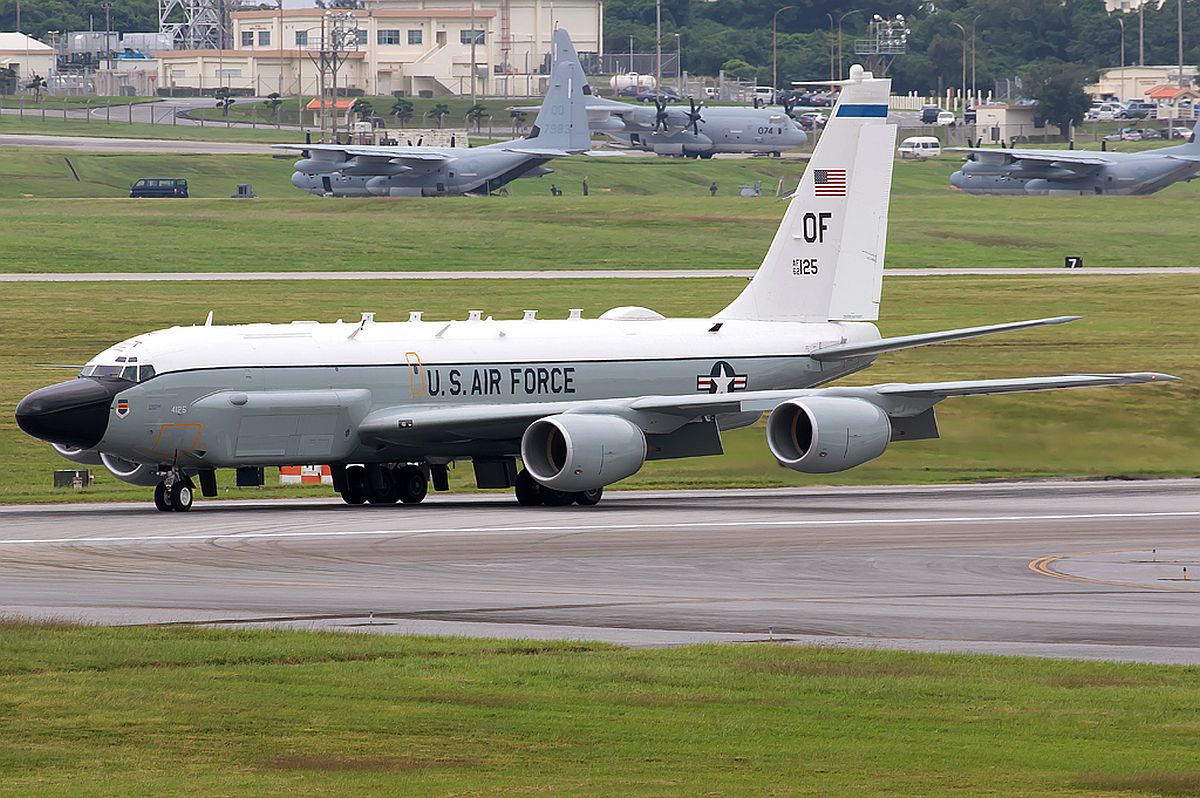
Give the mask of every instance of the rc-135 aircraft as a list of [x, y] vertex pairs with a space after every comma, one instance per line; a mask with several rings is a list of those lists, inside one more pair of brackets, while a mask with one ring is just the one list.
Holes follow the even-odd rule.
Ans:
[[435, 196], [478, 193], [488, 194], [519, 178], [551, 173], [543, 165], [551, 159], [589, 151], [591, 145], [583, 91], [587, 81], [578, 63], [554, 63], [546, 98], [528, 137], [472, 148], [418, 147], [324, 144], [273, 145], [276, 149], [301, 150], [304, 156], [296, 162], [291, 184], [312, 194], [339, 196]]
[[101, 462], [122, 480], [153, 487], [160, 510], [189, 510], [196, 476], [205, 495], [216, 494], [215, 469], [329, 463], [335, 488], [348, 504], [421, 502], [429, 480], [444, 491], [450, 461], [471, 459], [480, 488], [513, 487], [521, 505], [596, 504], [606, 486], [636, 473], [646, 460], [720, 454], [721, 431], [750, 425], [767, 411], [766, 443], [777, 462], [798, 472], [827, 473], [851, 468], [883, 455], [890, 442], [938, 437], [933, 407], [947, 397], [1174, 380], [1155, 373], [1097, 374], [816, 388], [869, 366], [877, 355], [889, 351], [1068, 321], [1075, 317], [1059, 317], [881, 339], [875, 324], [881, 289], [895, 130], [885, 119], [890, 83], [855, 66], [759, 270], [739, 296], [713, 317], [668, 319], [646, 308], [621, 307], [588, 321], [574, 310], [567, 319], [493, 320], [473, 311], [467, 321], [429, 321], [414, 312], [406, 322], [379, 322], [368, 312], [355, 322], [176, 327], [135, 336], [96, 355], [76, 379], [35, 391], [21, 401], [15, 414], [20, 427], [78, 463]]

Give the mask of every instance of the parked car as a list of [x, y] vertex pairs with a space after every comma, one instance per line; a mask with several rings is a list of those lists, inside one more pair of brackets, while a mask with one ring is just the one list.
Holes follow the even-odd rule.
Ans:
[[136, 181], [131, 188], [129, 197], [134, 198], [185, 198], [189, 197], [187, 180], [174, 178], [144, 178]]
[[957, 118], [953, 112], [948, 110], [942, 110], [937, 115], [935, 122], [938, 126], [954, 126], [957, 122]]
[[617, 93], [617, 96], [624, 97], [637, 97], [642, 92], [646, 90], [643, 86], [633, 85], [622, 87]]
[[1157, 106], [1154, 102], [1133, 100], [1125, 103], [1124, 107], [1129, 118], [1142, 118], [1153, 117], [1157, 110]]
[[1188, 127], [1172, 127], [1170, 130], [1170, 138], [1190, 138], [1193, 132], [1193, 129]]
[[659, 98], [668, 103], [673, 102], [680, 102], [682, 98], [678, 91], [669, 86], [661, 86], [657, 90], [649, 89], [645, 89], [636, 96], [638, 101], [647, 103], [654, 102]]
[[776, 100], [776, 88], [768, 86], [755, 86], [752, 93], [752, 98], [762, 104], [773, 104]]
[[703, 94], [704, 99], [713, 100], [719, 99], [720, 95], [720, 91], [718, 87], [704, 87]]
[[921, 111], [921, 123], [927, 125], [936, 124], [938, 116], [941, 111], [940, 107], [936, 105], [924, 105]]
[[964, 124], [974, 125], [977, 120], [977, 114], [976, 109], [972, 106], [967, 106], [964, 111], [963, 120]]
[[902, 159], [922, 159], [939, 156], [941, 152], [941, 142], [934, 136], [915, 136], [904, 139], [898, 147], [898, 153]]
[[828, 117], [823, 113], [816, 111], [806, 112], [798, 116], [797, 120], [804, 129], [811, 130], [815, 127], [820, 127], [826, 124]]
[[1095, 103], [1085, 114], [1085, 120], [1092, 121], [1107, 121], [1115, 119], [1119, 119], [1130, 118], [1129, 113], [1124, 107], [1117, 103]]

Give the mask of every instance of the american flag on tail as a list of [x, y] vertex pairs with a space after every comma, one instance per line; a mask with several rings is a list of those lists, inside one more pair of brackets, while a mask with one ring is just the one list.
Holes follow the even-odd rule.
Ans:
[[816, 197], [845, 197], [847, 188], [847, 169], [819, 169], [814, 171], [814, 192]]

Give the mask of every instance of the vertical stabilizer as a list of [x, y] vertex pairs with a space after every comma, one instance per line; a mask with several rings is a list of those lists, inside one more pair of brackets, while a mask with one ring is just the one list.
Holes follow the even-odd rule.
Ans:
[[505, 145], [509, 149], [522, 149], [584, 151], [590, 149], [591, 143], [586, 109], [587, 97], [585, 93], [586, 79], [565, 30], [559, 29], [554, 32], [556, 52], [562, 53], [562, 43], [564, 39], [571, 58], [556, 60], [553, 65], [548, 89], [528, 138]]
[[856, 64], [842, 83], [840, 95], [765, 258], [748, 287], [716, 318], [816, 322], [836, 320], [877, 320], [881, 290], [896, 127], [887, 123], [890, 79], [876, 79]]

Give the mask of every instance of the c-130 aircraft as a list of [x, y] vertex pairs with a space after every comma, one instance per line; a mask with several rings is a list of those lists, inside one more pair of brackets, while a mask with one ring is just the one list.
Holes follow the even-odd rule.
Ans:
[[892, 441], [937, 438], [934, 405], [949, 397], [1175, 380], [1156, 373], [1091, 374], [1007, 379], [881, 384], [863, 387], [818, 387], [868, 367], [879, 353], [1068, 321], [1067, 316], [881, 339], [877, 327], [896, 127], [885, 123], [890, 83], [855, 66], [756, 276], [725, 309], [710, 317], [669, 319], [642, 307], [618, 307], [595, 319], [538, 320], [532, 310], [519, 320], [485, 319], [477, 310], [465, 321], [428, 321], [416, 312], [405, 322], [379, 322], [366, 312], [358, 322], [181, 326], [135, 336], [96, 355], [78, 378], [35, 391], [21, 401], [15, 414], [20, 427], [78, 463], [101, 462], [122, 480], [153, 487], [159, 510], [184, 511], [192, 507], [196, 477], [204, 495], [216, 495], [215, 469], [326, 463], [331, 467], [335, 489], [348, 504], [419, 503], [430, 482], [445, 491], [449, 462], [471, 459], [479, 488], [513, 487], [521, 505], [595, 505], [606, 486], [635, 474], [647, 460], [720, 454], [721, 431], [751, 425], [766, 411], [766, 447], [781, 465], [803, 473], [843, 471], [881, 456]]

